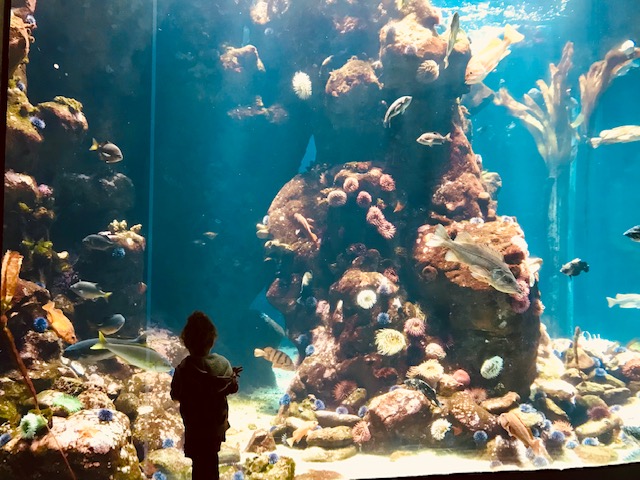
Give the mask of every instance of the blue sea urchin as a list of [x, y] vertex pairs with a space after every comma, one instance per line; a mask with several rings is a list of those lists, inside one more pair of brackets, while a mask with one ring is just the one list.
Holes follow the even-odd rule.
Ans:
[[43, 333], [47, 330], [48, 326], [48, 321], [43, 317], [39, 316], [34, 319], [33, 324], [33, 330], [39, 333]]
[[104, 408], [100, 408], [98, 412], [98, 417], [99, 421], [104, 422], [110, 422], [113, 420], [114, 416], [113, 411], [109, 409]]

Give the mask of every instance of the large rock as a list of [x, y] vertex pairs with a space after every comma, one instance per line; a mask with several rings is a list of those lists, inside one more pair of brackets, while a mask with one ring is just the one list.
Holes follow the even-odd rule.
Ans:
[[428, 423], [431, 417], [430, 403], [424, 395], [417, 391], [400, 388], [379, 396], [371, 400], [366, 418], [370, 425], [370, 429], [373, 439], [379, 439], [400, 440], [418, 442], [427, 440], [428, 433]]

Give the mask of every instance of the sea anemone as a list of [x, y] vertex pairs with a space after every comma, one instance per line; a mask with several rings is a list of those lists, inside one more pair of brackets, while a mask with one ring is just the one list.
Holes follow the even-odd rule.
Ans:
[[595, 420], [595, 421], [610, 417], [611, 415], [609, 410], [607, 406], [603, 405], [596, 405], [588, 409], [587, 414], [590, 420]]
[[567, 437], [571, 436], [573, 433], [573, 426], [568, 422], [564, 420], [557, 420], [552, 423], [552, 429], [554, 430], [562, 433]]
[[488, 434], [483, 430], [479, 430], [473, 433], [473, 439], [475, 443], [478, 447], [483, 447], [487, 444], [488, 438]]
[[40, 333], [44, 333], [47, 330], [48, 326], [48, 322], [45, 318], [40, 316], [40, 317], [35, 318], [33, 322], [33, 328], [36, 332]]
[[368, 426], [367, 422], [363, 421], [358, 421], [360, 422], [356, 423], [352, 429], [352, 436], [354, 443], [361, 445], [362, 444], [367, 442], [371, 440], [371, 433]]
[[368, 411], [368, 407], [364, 405], [358, 409], [357, 415], [362, 418], [362, 417], [366, 416], [365, 415]]
[[6, 432], [0, 435], [0, 448], [4, 447], [11, 439], [11, 434]]
[[113, 411], [109, 409], [104, 408], [100, 408], [98, 412], [98, 417], [99, 421], [104, 422], [110, 422], [113, 420], [114, 416]]
[[80, 411], [84, 407], [81, 401], [77, 398], [71, 395], [65, 394], [61, 394], [55, 397], [54, 397], [51, 403], [51, 407], [57, 407], [61, 408], [70, 414]]
[[460, 384], [466, 387], [469, 386], [471, 380], [469, 375], [468, 372], [462, 369], [457, 369], [459, 370], [454, 371], [452, 375], [455, 380]]
[[282, 406], [286, 406], [290, 405], [291, 401], [291, 398], [289, 394], [288, 393], [284, 393], [279, 400], [279, 405]]
[[425, 354], [428, 359], [434, 359], [441, 360], [446, 357], [446, 353], [441, 345], [434, 342], [430, 342], [425, 348]]
[[315, 353], [315, 349], [314, 345], [310, 344], [305, 348], [305, 354], [306, 356], [310, 356], [314, 354]]
[[637, 358], [632, 358], [625, 363], [622, 367], [621, 372], [627, 379], [635, 381], [640, 381], [640, 358], [636, 357]]
[[347, 415], [349, 412], [348, 408], [346, 406], [340, 405], [335, 410], [336, 413], [340, 415]]
[[431, 435], [435, 440], [440, 441], [444, 440], [446, 434], [450, 431], [451, 427], [451, 423], [447, 420], [443, 418], [437, 418], [432, 424], [430, 430]]
[[319, 399], [315, 399], [313, 404], [314, 410], [324, 410], [326, 407], [323, 401]]
[[378, 353], [385, 355], [394, 355], [402, 351], [406, 346], [406, 341], [404, 335], [398, 331], [393, 329], [385, 328], [377, 331], [375, 337], [375, 341]]
[[44, 130], [46, 127], [46, 123], [41, 118], [34, 116], [30, 116], [29, 119], [31, 123], [36, 129], [40, 130]]
[[423, 378], [426, 382], [432, 386], [436, 385], [444, 373], [444, 368], [436, 359], [430, 359], [416, 366], [412, 366], [407, 372], [407, 377], [414, 377], [418, 376]]
[[384, 238], [388, 240], [392, 239], [395, 235], [396, 231], [396, 226], [386, 220], [376, 227], [379, 234]]
[[389, 314], [386, 312], [380, 312], [377, 316], [376, 321], [378, 325], [383, 326], [390, 325], [391, 321]]
[[357, 389], [357, 385], [354, 381], [348, 380], [342, 380], [335, 385], [333, 390], [333, 394], [335, 401], [340, 402], [348, 397]]
[[125, 249], [122, 247], [117, 247], [113, 249], [111, 253], [111, 256], [115, 258], [121, 258], [125, 257], [126, 253]]
[[38, 186], [38, 190], [40, 194], [44, 197], [51, 197], [53, 194], [53, 190], [49, 185], [43, 184], [39, 184]]
[[347, 195], [345, 191], [338, 189], [333, 190], [328, 193], [327, 199], [329, 206], [333, 207], [337, 207], [344, 206], [347, 201]]
[[417, 317], [413, 317], [405, 321], [404, 326], [404, 333], [413, 338], [420, 338], [424, 336], [426, 332], [426, 325], [424, 320]]
[[376, 292], [370, 289], [366, 289], [359, 292], [356, 298], [356, 302], [358, 306], [364, 309], [370, 309], [377, 303], [377, 297]]
[[279, 461], [279, 457], [277, 453], [273, 452], [268, 455], [268, 460], [269, 464], [273, 465], [277, 463]]
[[366, 221], [373, 226], [377, 227], [387, 220], [386, 219], [380, 208], [376, 206], [371, 206], [368, 211], [366, 217]]
[[382, 174], [379, 179], [379, 183], [381, 190], [389, 192], [394, 191], [396, 187], [395, 182], [391, 175], [387, 174]]
[[348, 193], [352, 193], [358, 190], [359, 188], [359, 182], [357, 178], [353, 176], [347, 176], [344, 181], [343, 184], [343, 190]]
[[466, 393], [468, 393], [476, 404], [479, 404], [488, 399], [488, 394], [485, 388], [478, 387], [474, 387], [465, 390]]
[[416, 77], [417, 81], [423, 84], [428, 84], [436, 80], [439, 76], [439, 67], [437, 63], [433, 60], [426, 60], [421, 63], [417, 70]]
[[28, 413], [21, 418], [19, 426], [19, 430], [23, 438], [28, 439], [32, 439], [40, 429], [44, 427], [47, 423], [45, 419], [42, 415], [37, 415], [32, 413]]
[[295, 94], [298, 98], [302, 100], [306, 100], [310, 98], [312, 94], [312, 85], [311, 80], [308, 74], [301, 71], [297, 71], [294, 75], [292, 79], [292, 87]]
[[173, 439], [169, 438], [165, 438], [162, 442], [162, 448], [171, 448], [175, 447], [175, 442]]
[[356, 202], [359, 207], [363, 208], [367, 208], [371, 205], [372, 201], [372, 197], [371, 194], [364, 190], [359, 192], [356, 198]]
[[492, 379], [497, 377], [502, 371], [504, 363], [503, 359], [499, 356], [494, 356], [484, 361], [480, 369], [480, 372], [483, 378], [488, 379]]

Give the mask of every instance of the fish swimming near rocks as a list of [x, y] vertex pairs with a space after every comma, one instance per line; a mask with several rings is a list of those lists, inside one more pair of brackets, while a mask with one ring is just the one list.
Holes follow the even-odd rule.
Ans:
[[89, 321], [88, 323], [93, 327], [97, 329], [106, 335], [111, 335], [119, 331], [125, 323], [125, 317], [120, 314], [113, 314], [113, 315], [104, 317], [99, 320], [95, 321]]
[[618, 306], [621, 308], [633, 308], [640, 309], [640, 294], [630, 293], [632, 294], [622, 294], [618, 293], [620, 294], [616, 294], [615, 298], [606, 297], [607, 301], [609, 307]]
[[640, 126], [636, 125], [626, 125], [607, 130], [601, 131], [597, 137], [590, 138], [589, 141], [590, 145], [595, 149], [602, 145], [618, 143], [624, 143], [640, 141]]
[[287, 442], [290, 447], [293, 447], [294, 444], [299, 442], [308, 435], [309, 432], [315, 429], [318, 425], [318, 421], [306, 421], [292, 433], [291, 437], [287, 439]]
[[444, 259], [448, 261], [456, 261], [466, 264], [469, 268], [473, 277], [490, 285], [500, 292], [511, 294], [522, 294], [522, 290], [501, 254], [488, 246], [479, 244], [474, 240], [468, 232], [460, 232], [455, 240], [451, 239], [443, 225], [439, 224], [436, 228], [434, 235], [426, 244], [431, 247], [437, 247], [441, 246], [449, 248]]
[[446, 53], [444, 59], [443, 63], [445, 69], [449, 66], [449, 57], [454, 47], [459, 30], [459, 15], [456, 11], [453, 16], [449, 30], [449, 36]]
[[76, 344], [77, 339], [73, 325], [60, 309], [55, 308], [55, 302], [51, 301], [41, 307], [47, 312], [47, 318], [50, 328], [62, 339], [66, 342], [72, 344]]
[[419, 143], [426, 146], [441, 145], [447, 142], [451, 142], [451, 137], [449, 132], [445, 137], [437, 132], [428, 132], [423, 134], [415, 140]]
[[168, 372], [174, 368], [167, 359], [154, 350], [144, 345], [134, 344], [126, 344], [114, 343], [107, 340], [101, 331], [99, 333], [98, 342], [89, 348], [93, 350], [108, 350], [128, 364], [132, 365], [147, 371], [162, 372]]
[[498, 418], [498, 422], [502, 427], [510, 436], [522, 441], [525, 446], [530, 447], [537, 456], [549, 457], [542, 441], [542, 439], [534, 437], [530, 429], [525, 425], [520, 417], [516, 413], [509, 411], [511, 412], [502, 413]]
[[311, 224], [314, 223], [312, 219], [307, 219], [301, 214], [297, 212], [293, 216], [294, 221], [300, 226], [302, 230], [309, 239], [315, 244], [319, 247], [319, 240], [317, 235], [313, 231]]
[[265, 347], [263, 350], [258, 348], [254, 349], [254, 356], [264, 358], [272, 363], [272, 368], [278, 368], [283, 370], [294, 371], [295, 367], [293, 360], [284, 352], [280, 350], [269, 347]]
[[286, 336], [285, 331], [281, 325], [277, 323], [277, 322], [264, 312], [260, 312], [260, 317], [272, 330], [276, 332], [278, 336], [282, 338]]
[[106, 235], [96, 234], [92, 234], [85, 237], [82, 241], [83, 245], [87, 248], [93, 250], [97, 250], [104, 251], [109, 250], [115, 247], [117, 245], [110, 239]]
[[431, 403], [438, 407], [442, 406], [438, 399], [437, 400], [436, 392], [430, 385], [423, 380], [416, 378], [406, 379], [403, 383], [408, 387], [415, 390], [419, 391], [427, 397]]
[[92, 145], [89, 150], [92, 151], [97, 151], [101, 160], [108, 164], [117, 163], [123, 160], [123, 156], [122, 152], [118, 146], [109, 141], [99, 142], [94, 138], [92, 142]]
[[409, 96], [402, 96], [394, 101], [389, 107], [386, 112], [383, 120], [383, 124], [385, 128], [389, 128], [391, 118], [403, 114], [411, 103], [413, 97]]
[[640, 225], [637, 225], [633, 227], [624, 232], [623, 235], [629, 238], [633, 241], [636, 242], [640, 242]]
[[98, 285], [93, 282], [83, 281], [79, 281], [69, 287], [74, 293], [83, 299], [88, 300], [94, 301], [100, 298], [103, 298], [108, 301], [108, 299], [112, 294], [112, 292], [106, 292], [102, 291]]
[[520, 34], [512, 25], [506, 25], [504, 31], [504, 39], [494, 38], [483, 48], [477, 52], [473, 52], [471, 59], [469, 60], [465, 74], [465, 84], [470, 85], [482, 82], [486, 78], [489, 73], [495, 69], [500, 61], [510, 54], [509, 46], [524, 40], [524, 35]]
[[543, 262], [542, 258], [536, 257], [528, 257], [526, 261], [528, 267], [529, 273], [529, 286], [532, 287], [534, 286], [535, 282], [539, 280], [539, 272], [542, 266]]
[[[83, 361], [92, 363], [114, 357], [116, 355], [108, 349], [99, 349], [93, 350], [90, 348], [99, 342], [99, 338], [90, 339], [82, 340], [74, 344], [69, 346], [64, 350], [62, 355], [67, 358], [74, 360]], [[109, 343], [114, 344], [133, 344], [142, 345], [146, 344], [146, 332], [134, 339], [117, 339], [113, 338], [109, 339]]]
[[580, 259], [580, 258], [576, 258], [561, 266], [560, 272], [566, 275], [571, 277], [576, 276], [583, 272], [589, 272], [589, 266], [587, 262]]

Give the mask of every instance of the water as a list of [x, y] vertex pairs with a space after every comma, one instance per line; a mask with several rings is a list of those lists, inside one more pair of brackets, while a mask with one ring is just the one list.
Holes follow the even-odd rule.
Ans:
[[[555, 468], [634, 461], [638, 447], [632, 433], [640, 424], [637, 369], [637, 308], [608, 307], [606, 297], [640, 292], [635, 266], [640, 262], [640, 245], [621, 234], [635, 225], [640, 154], [637, 142], [590, 147], [586, 141], [605, 129], [637, 124], [639, 68], [618, 76], [602, 94], [587, 123], [570, 127], [583, 107], [578, 77], [626, 40], [640, 39], [634, 1], [575, 0], [514, 2], [434, 1], [441, 22], [433, 27], [444, 43], [415, 26], [410, 42], [403, 37], [408, 20], [387, 31], [419, 2], [407, 2], [401, 15], [393, 1], [375, 2], [219, 2], [191, 1], [65, 2], [50, 0], [33, 11], [15, 10], [24, 21], [32, 13], [38, 28], [15, 25], [33, 37], [27, 63], [10, 73], [5, 169], [35, 178], [6, 174], [3, 248], [24, 255], [20, 276], [28, 290], [8, 304], [8, 325], [51, 427], [77, 478], [142, 478], [138, 461], [146, 461], [143, 475], [176, 474], [163, 458], [182, 458], [183, 430], [177, 406], [169, 397], [170, 374], [140, 370], [154, 354], [148, 350], [135, 367], [99, 349], [60, 356], [68, 341], [97, 338], [96, 324], [119, 312], [127, 321], [111, 338], [131, 339], [146, 331], [148, 346], [177, 365], [186, 354], [178, 337], [189, 314], [196, 309], [209, 313], [220, 333], [214, 350], [243, 368], [238, 395], [229, 396], [231, 429], [222, 456], [225, 479], [242, 469], [249, 478], [251, 454], [243, 452], [255, 428], [273, 430], [278, 455], [295, 459], [297, 474], [324, 469], [355, 479], [498, 469]], [[502, 105], [470, 105], [470, 127], [463, 135], [455, 101], [469, 89], [464, 83], [470, 38], [474, 63], [490, 40], [501, 44], [508, 23], [524, 36], [497, 65], [491, 64], [483, 83], [495, 93], [504, 88], [519, 103], [527, 92], [541, 105], [534, 88], [538, 80], [550, 81], [549, 64], [559, 64], [566, 42], [573, 42], [572, 66], [559, 93], [563, 100], [557, 124], [567, 143], [561, 155], [544, 159], [530, 131]], [[42, 427], [31, 441], [18, 425], [31, 406], [18, 372], [1, 378], [0, 431], [11, 438], [0, 450], [0, 478], [70, 476], [59, 452], [51, 445], [37, 460], [24, 447], [49, 434]], [[491, 244], [509, 265], [523, 294], [472, 276], [467, 264], [444, 260], [445, 249], [428, 241], [438, 222], [453, 236], [467, 230], [474, 244]], [[292, 437], [297, 415], [314, 420], [313, 399], [320, 399], [329, 412], [343, 405], [354, 415], [366, 404], [358, 447], [350, 441], [303, 440], [291, 448], [280, 443], [282, 434]], [[521, 415], [529, 431], [540, 434], [546, 451], [533, 456], [497, 422], [499, 414], [527, 403], [556, 423], [547, 431], [540, 414]], [[278, 348], [295, 360], [297, 372], [275, 369], [253, 349]], [[473, 154], [482, 155], [482, 169], [500, 174], [503, 186], [494, 198], [488, 199]], [[118, 146], [125, 159], [112, 164], [90, 148], [92, 137]], [[109, 300], [80, 298], [68, 288], [80, 280], [97, 283]], [[462, 29], [446, 70], [443, 63], [449, 24], [457, 11]], [[316, 441], [351, 458], [320, 464], [310, 462]], [[48, 299], [70, 319], [73, 330], [62, 319], [40, 334]], [[393, 101], [409, 94], [412, 103], [384, 129], [381, 121]], [[424, 132], [451, 133], [453, 142], [428, 147], [414, 142]], [[434, 58], [440, 77], [430, 83], [415, 77], [419, 64]], [[83, 409], [73, 414], [51, 399], [62, 392], [81, 398]], [[590, 271], [569, 278], [558, 270], [575, 257], [588, 262]], [[115, 244], [104, 249], [89, 248], [83, 238], [101, 232]], [[414, 374], [429, 384], [423, 392], [395, 387]], [[504, 400], [490, 415], [474, 403], [481, 395]], [[0, 352], [2, 375], [16, 367], [6, 342]], [[281, 414], [278, 401], [287, 391], [295, 402]], [[528, 256], [543, 258], [538, 275], [525, 263]], [[479, 411], [481, 425], [470, 423], [460, 411]], [[589, 437], [598, 437], [598, 446], [569, 448]], [[477, 446], [473, 433], [486, 430], [489, 444]], [[349, 62], [352, 77], [341, 84], [342, 67]], [[581, 374], [576, 370], [573, 341], [577, 338]], [[513, 435], [517, 417], [501, 417]], [[412, 399], [417, 408], [409, 414], [402, 405]], [[385, 335], [387, 356], [376, 353]], [[367, 389], [364, 395], [348, 395], [354, 387]], [[365, 424], [374, 441], [361, 439]], [[329, 420], [318, 414], [327, 435]], [[540, 335], [540, 321], [552, 338]], [[376, 219], [376, 204], [387, 219]]]

